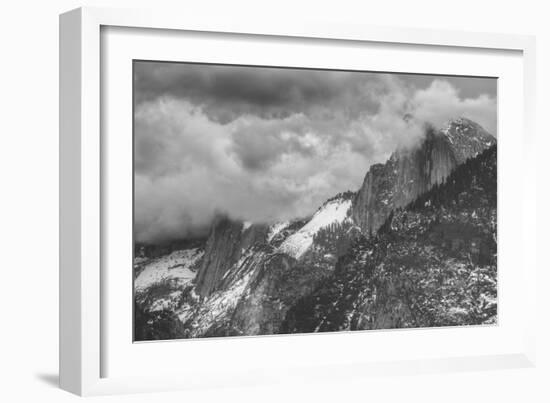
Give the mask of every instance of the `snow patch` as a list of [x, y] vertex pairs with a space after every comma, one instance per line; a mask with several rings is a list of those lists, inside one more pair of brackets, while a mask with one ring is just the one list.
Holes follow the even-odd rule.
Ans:
[[169, 310], [174, 310], [177, 300], [181, 295], [183, 291], [175, 291], [171, 293], [165, 298], [161, 298], [154, 301], [151, 305], [149, 309], [152, 312], [156, 311]]
[[313, 242], [314, 235], [321, 229], [328, 226], [333, 223], [342, 223], [348, 219], [348, 212], [351, 207], [351, 200], [346, 200], [338, 199], [327, 203], [319, 209], [308, 223], [295, 233], [287, 238], [281, 245], [277, 251], [285, 253], [298, 259], [309, 249]]
[[252, 226], [252, 222], [246, 221], [244, 222], [243, 223], [242, 232], [244, 232]]
[[288, 221], [284, 221], [286, 222], [282, 222], [274, 224], [270, 226], [267, 238], [267, 242], [269, 243], [273, 240], [275, 236], [288, 227], [289, 223]]
[[136, 279], [134, 284], [136, 291], [141, 291], [154, 284], [166, 279], [174, 279], [179, 281], [183, 284], [192, 280], [196, 274], [193, 270], [195, 265], [205, 252], [194, 247], [194, 249], [190, 249], [174, 251], [168, 255], [157, 258], [148, 263]]

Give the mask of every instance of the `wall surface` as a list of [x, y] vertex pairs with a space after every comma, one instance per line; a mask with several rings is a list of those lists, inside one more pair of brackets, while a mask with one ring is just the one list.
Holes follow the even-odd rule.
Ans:
[[[410, 1], [290, 1], [166, 1], [116, 0], [103, 2], [60, 0], [47, 1], [29, 0], [3, 2], [0, 25], [2, 60], [0, 64], [1, 128], [3, 144], [0, 148], [0, 170], [2, 181], [0, 229], [2, 258], [1, 271], [0, 358], [1, 400], [7, 402], [75, 402], [76, 397], [57, 389], [58, 281], [58, 14], [81, 5], [124, 7], [178, 6], [185, 12], [254, 18], [267, 13], [274, 19], [300, 19], [307, 14], [324, 19], [362, 22], [366, 24], [459, 29], [479, 31], [533, 34], [537, 36], [538, 95], [538, 171], [540, 184], [548, 183], [547, 149], [549, 145], [546, 118], [549, 109], [550, 35], [546, 2], [526, 0], [514, 2], [466, 0], [450, 2], [422, 0]], [[503, 402], [514, 401], [537, 402], [550, 401], [547, 385], [550, 378], [548, 296], [543, 294], [550, 278], [545, 271], [539, 280], [540, 323], [538, 356], [540, 365], [535, 369], [437, 375], [381, 377], [330, 384], [310, 384], [299, 387], [267, 387], [119, 397], [94, 398], [100, 401], [133, 402], [230, 401], [249, 402], [379, 400], [389, 401], [456, 402]], [[544, 230], [548, 225], [549, 190], [541, 185], [539, 192], [539, 258], [543, 258], [548, 236]]]

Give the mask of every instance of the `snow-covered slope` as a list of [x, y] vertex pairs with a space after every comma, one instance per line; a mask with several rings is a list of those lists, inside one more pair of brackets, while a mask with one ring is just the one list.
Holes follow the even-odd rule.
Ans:
[[328, 202], [319, 209], [308, 223], [295, 233], [287, 238], [280, 246], [278, 251], [289, 255], [298, 259], [309, 249], [313, 242], [313, 237], [319, 230], [328, 226], [333, 223], [343, 223], [345, 220], [349, 220], [349, 211], [352, 205], [351, 200], [336, 199]]
[[290, 223], [287, 221], [283, 222], [276, 223], [270, 226], [267, 237], [267, 242], [269, 243], [282, 231], [289, 226]]
[[145, 266], [138, 276], [135, 281], [135, 290], [140, 291], [145, 289], [158, 282], [169, 279], [173, 279], [182, 284], [187, 283], [193, 279], [196, 275], [195, 268], [196, 264], [204, 254], [203, 250], [197, 248], [174, 251], [168, 255], [153, 259], [149, 262], [145, 263]]

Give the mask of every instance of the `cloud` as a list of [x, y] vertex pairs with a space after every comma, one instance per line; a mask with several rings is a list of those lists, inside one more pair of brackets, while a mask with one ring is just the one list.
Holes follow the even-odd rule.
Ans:
[[[256, 222], [271, 222], [310, 215], [326, 199], [341, 191], [358, 189], [370, 164], [383, 161], [398, 147], [413, 147], [423, 138], [425, 121], [439, 125], [446, 120], [460, 116], [468, 117], [491, 129], [496, 126], [496, 99], [483, 93], [474, 98], [462, 98], [459, 89], [443, 79], [436, 79], [419, 89], [412, 81], [394, 75], [336, 72], [212, 67], [155, 64], [146, 68], [140, 67], [136, 73], [135, 148], [135, 228], [137, 241], [154, 242], [206, 234], [215, 215], [222, 212], [234, 218]], [[409, 113], [415, 119], [404, 119]]]
[[363, 89], [367, 86], [373, 87], [378, 81], [377, 75], [369, 73], [358, 74], [353, 72], [291, 69], [239, 66], [234, 66], [145, 62], [140, 62], [135, 65], [134, 87], [138, 104], [163, 96], [186, 99], [193, 103], [202, 105], [205, 113], [212, 120], [227, 123], [245, 114], [251, 114], [264, 118], [283, 118], [296, 113], [309, 113], [322, 107], [326, 114], [343, 103], [347, 105], [346, 114], [355, 115], [365, 110], [377, 107], [377, 103], [365, 95], [369, 93]]
[[268, 222], [308, 215], [333, 192], [354, 188], [364, 175], [365, 157], [351, 152], [346, 144], [333, 145], [329, 136], [321, 136], [309, 131], [312, 122], [302, 116], [271, 120], [245, 116], [228, 125], [209, 120], [204, 113], [187, 102], [175, 99], [161, 99], [142, 104], [136, 112], [135, 193], [136, 240], [149, 242], [200, 235], [206, 232], [215, 214], [224, 213], [234, 218], [259, 222]]
[[432, 123], [436, 127], [440, 127], [447, 121], [452, 118], [460, 116], [466, 117], [478, 123], [491, 133], [496, 136], [497, 120], [497, 103], [496, 98], [483, 94], [476, 98], [471, 98], [461, 99], [457, 88], [453, 87], [449, 82], [441, 79], [438, 79], [433, 81], [428, 88], [416, 91], [413, 96], [411, 102], [412, 113], [418, 119]]

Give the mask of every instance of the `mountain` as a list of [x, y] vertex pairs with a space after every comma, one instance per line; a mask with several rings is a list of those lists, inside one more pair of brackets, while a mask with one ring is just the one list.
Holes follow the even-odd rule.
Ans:
[[477, 155], [486, 149], [496, 144], [496, 138], [478, 124], [463, 117], [448, 122], [441, 132], [446, 138], [450, 144], [457, 162], [460, 164], [464, 163], [467, 159]]
[[264, 243], [266, 240], [268, 227], [264, 225], [254, 225], [232, 220], [226, 217], [218, 217], [214, 222], [205, 247], [205, 255], [200, 267], [195, 283], [196, 292], [203, 297], [209, 295], [217, 289], [224, 286], [227, 272], [241, 260], [245, 252], [252, 246], [257, 243]]
[[[463, 118], [450, 122], [439, 130], [428, 127], [423, 141], [416, 148], [395, 150], [386, 163], [371, 166], [359, 190], [341, 193], [327, 200], [310, 217], [272, 224], [242, 222], [221, 216], [214, 221], [207, 239], [184, 245], [178, 250], [167, 249], [164, 255], [154, 248], [135, 256], [136, 340], [266, 334], [287, 332], [406, 326], [411, 324], [438, 323], [427, 319], [422, 323], [400, 313], [398, 323], [389, 319], [397, 308], [389, 303], [375, 309], [369, 301], [384, 290], [389, 296], [401, 279], [386, 284], [386, 288], [380, 288], [381, 281], [394, 273], [379, 268], [399, 266], [399, 259], [406, 259], [413, 250], [417, 255], [410, 265], [410, 281], [425, 274], [419, 269], [429, 261], [453, 271], [455, 260], [467, 265], [452, 244], [463, 245], [483, 239], [484, 253], [494, 247], [463, 217], [465, 206], [455, 205], [452, 214], [438, 203], [454, 190], [487, 182], [466, 183], [462, 175], [459, 186], [456, 172], [462, 172], [467, 165], [473, 178], [481, 178], [473, 161], [486, 155], [486, 150], [496, 149], [496, 139], [474, 122]], [[441, 250], [430, 244], [417, 252], [418, 245], [435, 235], [452, 245]], [[486, 209], [472, 212], [477, 217], [483, 217], [478, 229], [489, 223]], [[353, 293], [341, 295], [351, 287]], [[391, 258], [392, 265], [382, 260]], [[437, 251], [437, 258], [429, 251]]]
[[496, 143], [496, 139], [476, 123], [464, 118], [460, 118], [449, 122], [442, 130], [436, 130], [429, 127], [426, 131], [426, 137], [419, 147], [407, 150], [398, 150], [394, 152], [386, 163], [372, 165], [366, 175], [364, 181], [355, 198], [352, 211], [353, 220], [359, 225], [364, 233], [375, 232], [383, 223], [391, 210], [404, 206], [436, 184], [441, 184], [452, 171], [458, 165]]
[[280, 333], [446, 326], [497, 323], [497, 260], [496, 225], [497, 150], [495, 144], [474, 158], [467, 160], [452, 173], [444, 184], [436, 186], [405, 207], [396, 210], [390, 214], [374, 237], [361, 237], [338, 262], [334, 274], [324, 279], [312, 293], [300, 299], [288, 312], [280, 329]]
[[219, 221], [214, 224], [205, 249], [205, 254], [195, 284], [194, 290], [200, 299], [199, 303], [193, 301], [181, 311], [180, 319], [185, 325], [189, 337], [225, 336], [276, 333], [284, 317], [284, 313], [302, 296], [312, 291], [317, 283], [334, 270], [334, 259], [313, 245], [313, 235], [325, 225], [345, 221], [351, 204], [348, 196], [343, 195], [326, 202], [311, 218], [285, 223], [277, 223], [270, 226], [259, 224], [244, 225], [226, 220]]

